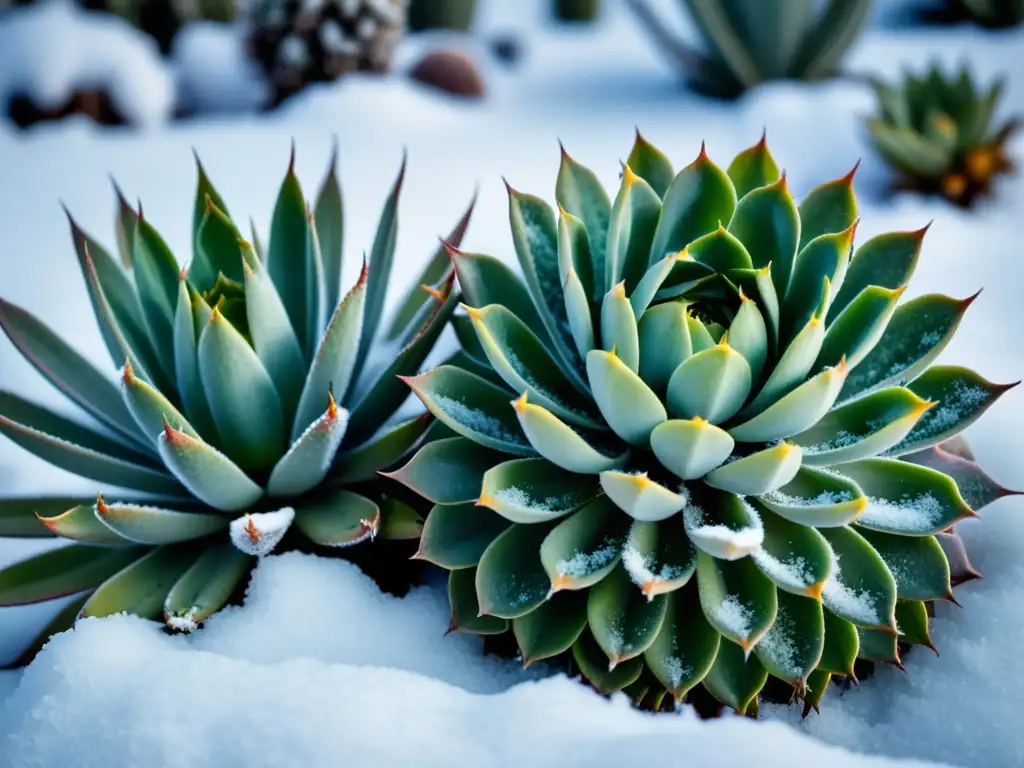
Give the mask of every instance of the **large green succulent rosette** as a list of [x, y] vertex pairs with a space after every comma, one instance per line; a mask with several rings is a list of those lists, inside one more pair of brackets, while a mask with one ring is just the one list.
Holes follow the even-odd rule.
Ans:
[[961, 367], [934, 364], [972, 300], [930, 294], [900, 301], [918, 259], [924, 231], [884, 233], [854, 248], [857, 208], [850, 175], [815, 188], [798, 206], [762, 139], [722, 170], [704, 153], [677, 174], [667, 158], [638, 135], [613, 201], [592, 172], [563, 153], [556, 189], [558, 213], [539, 198], [508, 189], [512, 233], [522, 277], [495, 258], [450, 248], [466, 310], [453, 319], [464, 353], [452, 363], [407, 380], [425, 406], [456, 435], [429, 443], [392, 475], [435, 504], [424, 525], [419, 556], [448, 569], [453, 629], [484, 635], [512, 632], [526, 664], [570, 651], [581, 674], [602, 693], [624, 689], [655, 706], [701, 686], [737, 712], [752, 712], [769, 675], [781, 680], [815, 708], [832, 676], [851, 676], [857, 658], [899, 663], [899, 643], [929, 645], [929, 603], [952, 598], [952, 583], [975, 575], [951, 527], [1006, 492], [968, 459], [950, 452], [948, 441], [977, 419], [1006, 390]]
[[[398, 463], [432, 435], [430, 414], [397, 415], [409, 392], [397, 377], [418, 372], [456, 306], [454, 269], [441, 247], [389, 319], [382, 316], [395, 254], [403, 166], [384, 206], [373, 243], [355, 286], [341, 295], [343, 218], [342, 195], [333, 164], [315, 200], [307, 203], [292, 165], [279, 189], [265, 250], [254, 235], [245, 240], [201, 166], [194, 209], [192, 258], [184, 270], [152, 224], [120, 197], [116, 231], [120, 260], [70, 221], [74, 243], [103, 339], [121, 373], [118, 383], [29, 312], [0, 300], [0, 325], [19, 352], [84, 414], [71, 419], [9, 392], [0, 393], [0, 433], [49, 464], [107, 487], [99, 497], [0, 498], [0, 536], [62, 538], [67, 544], [0, 570], [0, 606], [24, 605], [74, 596], [18, 661], [26, 661], [51, 636], [81, 618], [124, 612], [165, 620], [172, 629], [192, 631], [240, 591], [259, 556], [293, 547], [329, 552], [375, 538], [416, 539], [423, 521], [377, 473]], [[450, 235], [460, 240], [469, 220], [469, 211]]]

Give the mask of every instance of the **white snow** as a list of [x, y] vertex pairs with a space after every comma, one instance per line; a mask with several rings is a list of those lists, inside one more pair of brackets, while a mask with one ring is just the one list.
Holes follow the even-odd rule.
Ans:
[[246, 554], [261, 557], [271, 553], [287, 532], [295, 517], [295, 510], [290, 506], [271, 512], [246, 514], [232, 521], [229, 530], [230, 538], [235, 547]]
[[941, 519], [943, 507], [940, 501], [932, 494], [928, 493], [897, 501], [870, 497], [868, 505], [858, 520], [870, 527], [878, 527], [882, 529], [909, 533], [931, 531]]
[[148, 127], [156, 126], [168, 119], [174, 109], [175, 89], [173, 77], [160, 58], [155, 42], [113, 14], [91, 13], [79, 10], [68, 0], [44, 0], [34, 6], [11, 9], [0, 20], [0, 102], [5, 112], [7, 102], [14, 94], [27, 93], [42, 107], [60, 107], [76, 90], [102, 90], [108, 93], [116, 109], [131, 124]]
[[175, 37], [171, 57], [176, 80], [179, 106], [184, 112], [208, 115], [224, 114], [228, 115], [257, 110], [267, 102], [269, 89], [257, 63], [247, 55], [244, 25], [207, 22], [196, 22], [185, 26]]
[[[904, 657], [907, 673], [885, 667], [850, 691], [830, 690], [818, 715], [801, 722], [798, 709], [762, 705], [760, 724], [737, 717], [699, 725], [687, 715], [652, 717], [631, 712], [621, 698], [607, 703], [585, 688], [482, 655], [478, 640], [457, 633], [444, 637], [449, 618], [443, 585], [421, 587], [402, 600], [385, 597], [345, 563], [295, 555], [267, 557], [256, 570], [247, 606], [230, 610], [190, 637], [165, 637], [155, 625], [121, 617], [85, 623], [55, 641], [25, 673], [0, 673], [0, 702], [20, 679], [21, 685], [0, 712], [0, 765], [162, 766], [351, 764], [588, 765], [662, 764], [683, 754], [702, 765], [888, 765], [844, 751], [926, 759], [959, 766], [1010, 766], [1024, 763], [1019, 726], [1024, 668], [1019, 639], [1024, 610], [1024, 500], [1007, 497], [957, 526], [983, 579], [956, 589], [964, 610], [940, 603], [932, 635], [942, 655], [914, 651]], [[517, 31], [526, 53], [518, 70], [487, 70], [488, 97], [472, 105], [396, 78], [358, 77], [318, 88], [260, 119], [195, 120], [140, 134], [96, 129], [77, 121], [22, 135], [0, 120], [0, 264], [4, 268], [0, 294], [38, 314], [74, 346], [106, 367], [109, 358], [94, 325], [58, 200], [63, 200], [87, 231], [113, 246], [113, 200], [105, 176], [112, 173], [132, 200], [137, 196], [182, 262], [188, 259], [194, 172], [188, 152], [193, 145], [236, 218], [253, 215], [264, 238], [292, 136], [298, 149], [296, 168], [308, 196], [314, 194], [337, 133], [346, 208], [345, 286], [353, 283], [405, 145], [409, 151], [391, 303], [460, 214], [479, 182], [481, 196], [464, 247], [514, 262], [502, 173], [517, 188], [553, 200], [559, 139], [613, 191], [636, 125], [680, 167], [695, 158], [702, 138], [720, 165], [759, 138], [762, 127], [799, 200], [816, 183], [845, 174], [859, 157], [860, 243], [880, 232], [918, 228], [934, 218], [907, 299], [934, 291], [962, 297], [984, 287], [940, 361], [971, 367], [993, 382], [1016, 381], [1022, 374], [1024, 303], [1020, 301], [1019, 218], [1024, 206], [1024, 176], [998, 182], [997, 197], [970, 213], [912, 195], [878, 199], [887, 171], [868, 146], [857, 118], [874, 110], [870, 92], [859, 82], [766, 85], [735, 104], [700, 100], [687, 92], [619, 5], [593, 29], [537, 28], [548, 2], [519, 3], [482, 2], [478, 29]], [[1003, 113], [1024, 111], [1024, 32], [990, 33], [964, 25], [948, 30], [870, 29], [848, 59], [851, 70], [896, 76], [903, 66], [923, 67], [934, 54], [950, 62], [969, 55], [980, 83], [1009, 70]], [[967, 434], [980, 461], [998, 481], [1023, 487], [1019, 458], [1024, 424], [1021, 389], [1006, 394]], [[0, 440], [0, 485], [8, 494], [96, 492], [96, 485], [56, 470]], [[0, 385], [67, 412], [64, 401], [0, 338]], [[58, 604], [0, 610], [0, 661], [16, 656], [30, 628], [39, 626], [63, 606]], [[50, 547], [49, 541], [0, 542], [0, 563]], [[52, 63], [63, 88], [74, 44]], [[1009, 146], [1018, 159], [1024, 154], [1024, 135]], [[678, 19], [675, 0], [658, 3]]]

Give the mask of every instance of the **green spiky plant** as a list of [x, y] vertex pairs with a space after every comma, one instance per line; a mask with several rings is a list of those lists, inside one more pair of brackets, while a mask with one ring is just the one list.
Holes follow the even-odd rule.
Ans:
[[723, 98], [734, 98], [765, 81], [780, 79], [817, 80], [838, 75], [840, 61], [856, 38], [870, 11], [871, 0], [829, 0], [822, 9], [815, 0], [684, 0], [684, 4], [700, 38], [702, 50], [696, 50], [673, 33], [646, 0], [628, 0], [628, 5], [654, 41], [685, 73], [696, 90]]
[[[448, 569], [453, 629], [484, 635], [512, 632], [526, 664], [569, 651], [583, 676], [602, 693], [624, 689], [654, 708], [700, 685], [737, 712], [756, 712], [758, 694], [771, 674], [816, 708], [832, 675], [851, 676], [856, 658], [899, 663], [898, 642], [930, 645], [927, 605], [952, 597], [950, 567], [942, 546], [958, 547], [953, 524], [1006, 492], [972, 462], [938, 447], [977, 419], [1006, 390], [961, 367], [933, 365], [972, 301], [933, 294], [898, 303], [915, 267], [925, 230], [881, 234], [852, 251], [858, 213], [850, 175], [815, 188], [798, 206], [762, 139], [721, 171], [705, 153], [676, 174], [667, 158], [638, 135], [613, 202], [592, 172], [563, 153], [556, 189], [559, 216], [542, 200], [509, 188], [511, 229], [524, 279], [494, 257], [451, 250], [467, 313], [453, 318], [466, 358], [407, 380], [429, 410], [458, 435], [429, 443], [391, 475], [435, 504], [425, 522], [418, 557]], [[965, 558], [957, 558], [961, 581], [974, 573]]]
[[[387, 323], [381, 318], [395, 252], [404, 163], [384, 207], [370, 254], [354, 287], [339, 301], [343, 230], [342, 198], [333, 163], [313, 207], [309, 208], [291, 164], [276, 201], [266, 250], [243, 239], [200, 165], [189, 267], [184, 271], [152, 224], [120, 197], [116, 237], [123, 264], [70, 220], [73, 240], [102, 336], [115, 363], [123, 365], [119, 385], [30, 313], [0, 299], [0, 325], [23, 357], [93, 420], [92, 424], [62, 416], [9, 392], [0, 393], [0, 433], [55, 467], [119, 489], [94, 498], [0, 498], [0, 535], [22, 537], [56, 536], [70, 543], [0, 570], [0, 606], [31, 604], [70, 595], [77, 596], [38, 637], [28, 654], [80, 617], [126, 612], [165, 619], [170, 628], [191, 630], [224, 605], [261, 555], [276, 549], [314, 545], [327, 552], [375, 538], [416, 539], [423, 520], [377, 474], [429, 437], [430, 414], [394, 419], [409, 391], [395, 376], [417, 373], [455, 307], [454, 273], [444, 249], [440, 249]], [[469, 221], [469, 210], [451, 234], [459, 241]]]
[[892, 85], [877, 80], [873, 84], [878, 103], [878, 114], [866, 120], [870, 138], [877, 150], [898, 173], [900, 187], [930, 193], [938, 193], [957, 205], [968, 207], [981, 197], [991, 193], [993, 181], [1000, 174], [1011, 172], [1014, 168], [1006, 152], [1006, 144], [1020, 123], [1011, 118], [996, 129], [994, 121], [1004, 83], [998, 79], [987, 91], [979, 92], [965, 64], [955, 78], [945, 75], [938, 65], [933, 65], [925, 77], [906, 73], [902, 85]]

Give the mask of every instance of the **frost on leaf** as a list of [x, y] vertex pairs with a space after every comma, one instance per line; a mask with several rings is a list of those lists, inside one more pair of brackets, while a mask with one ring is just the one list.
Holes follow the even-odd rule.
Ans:
[[193, 616], [192, 610], [180, 615], [168, 615], [165, 622], [168, 628], [183, 633], [190, 633], [198, 629], [198, 625]]
[[869, 498], [869, 503], [860, 519], [863, 525], [877, 529], [923, 534], [931, 531], [942, 519], [944, 510], [941, 502], [932, 494], [928, 493], [895, 501], [887, 499]]
[[761, 547], [750, 554], [757, 566], [774, 582], [800, 594], [804, 594], [815, 582], [815, 575], [810, 563], [803, 557], [795, 556], [785, 560], [779, 560]]
[[871, 594], [868, 590], [855, 591], [840, 581], [841, 571], [839, 556], [835, 555], [832, 572], [822, 588], [822, 602], [833, 612], [845, 618], [851, 619], [864, 626], [877, 626], [886, 622], [878, 613]]
[[248, 514], [234, 520], [230, 526], [230, 537], [232, 542], [240, 551], [253, 556], [261, 557], [270, 553], [282, 539], [296, 516], [293, 508], [287, 507], [273, 512]]
[[764, 531], [760, 516], [743, 500], [742, 505], [747, 517], [747, 525], [737, 528], [718, 523], [710, 523], [707, 515], [701, 507], [690, 504], [684, 509], [684, 518], [687, 534], [698, 547], [714, 557], [730, 561], [743, 558], [758, 548], [764, 541]]

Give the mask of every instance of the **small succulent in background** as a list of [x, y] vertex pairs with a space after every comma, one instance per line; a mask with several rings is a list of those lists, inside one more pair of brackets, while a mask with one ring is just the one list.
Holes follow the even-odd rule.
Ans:
[[996, 127], [995, 120], [1003, 87], [1001, 79], [984, 91], [978, 91], [968, 68], [964, 66], [955, 78], [945, 75], [938, 66], [933, 66], [925, 77], [907, 73], [899, 86], [876, 80], [873, 85], [878, 100], [878, 114], [866, 120], [870, 138], [876, 149], [899, 174], [899, 187], [930, 193], [938, 193], [957, 205], [970, 206], [978, 197], [989, 194], [995, 177], [1014, 170], [1006, 152], [1007, 141], [1020, 124], [1013, 118]]
[[477, 0], [409, 0], [407, 23], [408, 29], [413, 32], [440, 29], [467, 31], [471, 29], [476, 12]]
[[601, 10], [601, 0], [553, 0], [554, 17], [560, 21], [575, 22], [591, 22], [599, 18]]
[[1014, 27], [1024, 23], [1024, 0], [942, 0], [938, 5], [922, 7], [920, 15], [926, 20], [951, 23], [970, 21], [986, 28], [995, 29]]
[[467, 313], [452, 318], [466, 356], [407, 381], [425, 406], [457, 436], [430, 442], [390, 475], [432, 502], [417, 556], [448, 569], [453, 629], [484, 635], [513, 634], [525, 664], [570, 653], [584, 677], [601, 693], [623, 690], [654, 710], [700, 685], [736, 712], [756, 713], [759, 693], [771, 675], [814, 708], [833, 676], [852, 677], [857, 658], [900, 664], [899, 643], [930, 646], [928, 605], [952, 597], [950, 565], [939, 537], [954, 551], [953, 524], [1007, 492], [973, 463], [938, 447], [970, 425], [1007, 390], [962, 367], [933, 365], [973, 300], [931, 294], [900, 303], [917, 261], [925, 230], [881, 234], [853, 249], [858, 213], [850, 175], [815, 188], [798, 206], [762, 139], [722, 170], [704, 153], [677, 174], [667, 158], [638, 135], [613, 202], [592, 172], [563, 153], [556, 189], [558, 216], [542, 199], [508, 189], [512, 237], [525, 280], [496, 258], [451, 250]]
[[[266, 248], [243, 239], [201, 166], [192, 227], [193, 257], [184, 271], [150, 222], [120, 198], [116, 229], [120, 262], [71, 221], [73, 239], [100, 329], [115, 364], [123, 364], [119, 385], [29, 312], [0, 299], [0, 325], [18, 350], [52, 384], [93, 419], [90, 423], [58, 414], [9, 392], [0, 393], [0, 433], [55, 467], [128, 492], [111, 491], [92, 498], [0, 498], [0, 536], [61, 538], [70, 543], [0, 570], [0, 606], [31, 604], [75, 594], [76, 598], [43, 631], [29, 653], [80, 617], [127, 612], [149, 618], [164, 617], [170, 628], [192, 630], [227, 602], [260, 556], [278, 548], [315, 547], [326, 553], [380, 536], [387, 539], [416, 539], [422, 519], [393, 492], [404, 489], [377, 476], [429, 436], [430, 415], [394, 418], [409, 391], [395, 376], [417, 372], [446, 324], [455, 303], [453, 269], [441, 248], [387, 323], [381, 316], [394, 256], [404, 166], [384, 206], [370, 255], [354, 288], [340, 297], [343, 225], [342, 200], [333, 165], [311, 209], [291, 167], [279, 191]], [[458, 241], [468, 223], [468, 211], [451, 234]]]
[[350, 73], [360, 71], [381, 73], [389, 70], [395, 47], [404, 34], [407, 0], [325, 0], [311, 4], [297, 0], [256, 0], [248, 15], [250, 24], [249, 43], [250, 55], [260, 64], [275, 90], [270, 104], [275, 105], [312, 83], [332, 81]]
[[685, 0], [685, 6], [701, 41], [701, 50], [694, 49], [671, 31], [646, 0], [628, 0], [628, 4], [656, 44], [683, 69], [695, 90], [719, 97], [733, 98], [763, 82], [778, 79], [818, 80], [838, 75], [840, 61], [856, 38], [868, 15], [871, 0], [828, 0], [823, 6], [814, 0]]

